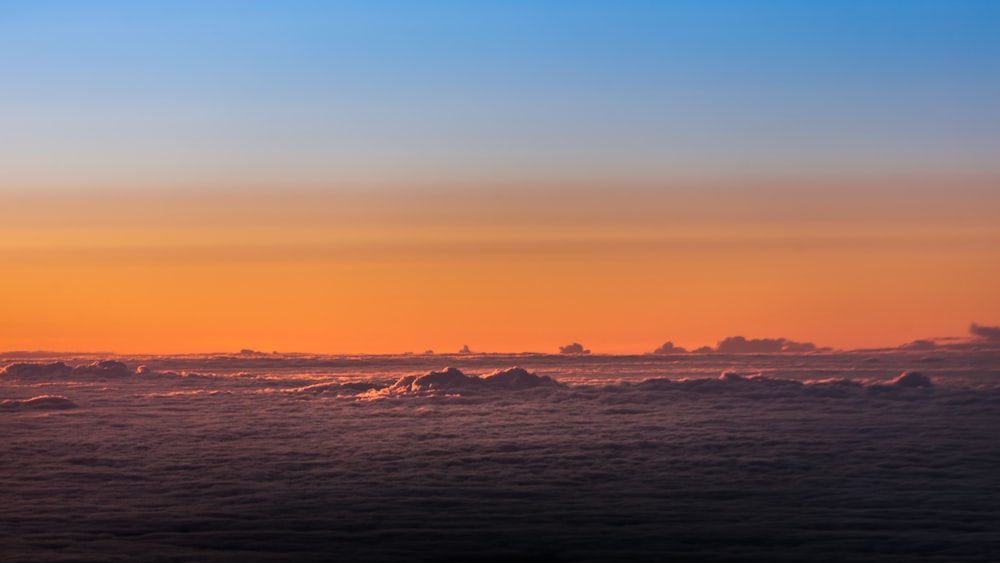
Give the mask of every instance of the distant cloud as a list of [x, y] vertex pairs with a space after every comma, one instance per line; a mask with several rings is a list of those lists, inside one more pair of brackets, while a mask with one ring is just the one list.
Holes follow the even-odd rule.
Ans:
[[972, 323], [969, 330], [974, 335], [989, 340], [1000, 341], [1000, 326], [982, 326], [975, 323]]
[[676, 354], [680, 354], [688, 352], [685, 348], [676, 346], [670, 341], [667, 341], [661, 346], [653, 351], [652, 354], [663, 355]]
[[937, 348], [937, 344], [933, 341], [929, 340], [915, 340], [900, 347], [903, 349], [919, 351], [928, 351], [933, 350]]
[[573, 355], [577, 355], [590, 354], [590, 350], [585, 348], [580, 344], [575, 342], [565, 346], [560, 346], [559, 349], [561, 354]]
[[780, 353], [784, 352], [791, 353], [802, 353], [811, 352], [817, 349], [815, 344], [806, 342], [796, 342], [780, 338], [747, 339], [741, 336], [733, 336], [720, 341], [717, 346], [716, 351], [720, 353]]

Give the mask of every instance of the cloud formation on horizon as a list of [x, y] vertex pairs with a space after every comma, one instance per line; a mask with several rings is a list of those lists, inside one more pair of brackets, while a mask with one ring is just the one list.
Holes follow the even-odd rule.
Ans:
[[685, 348], [674, 345], [672, 341], [666, 341], [665, 343], [653, 351], [652, 354], [657, 355], [682, 354], [688, 352]]
[[560, 354], [573, 355], [582, 355], [589, 354], [592, 352], [588, 349], [586, 349], [580, 344], [575, 342], [568, 345], [559, 347]]
[[1000, 341], [1000, 326], [983, 326], [973, 322], [970, 326], [969, 331], [975, 336], [992, 341]]

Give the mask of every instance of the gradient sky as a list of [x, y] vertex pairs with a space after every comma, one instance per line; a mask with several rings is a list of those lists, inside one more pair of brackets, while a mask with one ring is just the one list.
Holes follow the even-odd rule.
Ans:
[[0, 262], [0, 349], [108, 350], [122, 352], [193, 352], [244, 348], [346, 352], [454, 351], [465, 344], [478, 351], [550, 350], [577, 339], [596, 352], [644, 352], [668, 340], [692, 347], [733, 335], [784, 337], [840, 347], [896, 345], [916, 338], [963, 333], [970, 321], [1000, 325], [1000, 3], [986, 1], [720, 2], [240, 2], [8, 1], [0, 4]]

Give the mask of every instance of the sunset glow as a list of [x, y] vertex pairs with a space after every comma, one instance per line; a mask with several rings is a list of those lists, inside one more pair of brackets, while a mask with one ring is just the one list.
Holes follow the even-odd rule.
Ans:
[[0, 9], [0, 51], [17, 85], [1, 93], [0, 258], [3, 262], [0, 349], [100, 350], [135, 353], [224, 351], [245, 348], [333, 353], [451, 351], [551, 351], [574, 339], [601, 353], [644, 353], [669, 340], [694, 348], [734, 335], [791, 338], [839, 348], [892, 346], [923, 337], [962, 335], [969, 322], [1000, 319], [1000, 170], [996, 165], [1000, 131], [994, 6], [987, 3], [898, 3], [807, 8], [794, 3], [729, 4], [715, 12], [684, 4], [541, 6], [515, 2], [485, 10], [439, 3], [374, 7], [359, 3], [279, 7], [264, 3], [183, 3], [171, 8], [110, 3], [105, 11], [73, 3], [13, 2]]
[[5, 319], [0, 335], [7, 349], [109, 350], [119, 352], [204, 352], [240, 349], [361, 353], [456, 351], [465, 343], [480, 351], [552, 351], [565, 340], [581, 340], [602, 353], [644, 353], [668, 339], [690, 348], [713, 343], [729, 335], [782, 336], [843, 348], [891, 346], [922, 337], [963, 333], [969, 320], [1000, 315], [994, 288], [1000, 286], [1000, 230], [990, 221], [997, 207], [992, 194], [975, 195], [976, 208], [954, 194], [912, 203], [875, 201], [861, 194], [818, 193], [814, 201], [747, 201], [739, 192], [712, 187], [666, 199], [661, 192], [618, 190], [583, 194], [538, 191], [377, 193], [338, 197], [320, 193], [272, 193], [241, 201], [238, 194], [88, 194], [55, 201], [48, 196], [8, 197], [11, 218], [3, 228]]

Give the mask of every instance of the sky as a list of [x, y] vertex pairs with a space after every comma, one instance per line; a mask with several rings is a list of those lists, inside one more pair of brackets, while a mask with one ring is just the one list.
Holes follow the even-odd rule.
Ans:
[[647, 352], [668, 340], [692, 348], [735, 335], [788, 338], [842, 348], [892, 346], [919, 338], [963, 334], [971, 321], [1000, 325], [1000, 37], [1000, 5], [990, 1], [700, 2], [460, 2], [40, 1], [0, 3], [0, 319], [0, 348], [166, 353], [252, 349], [340, 353], [434, 351], [553, 351], [574, 340], [599, 353]]

